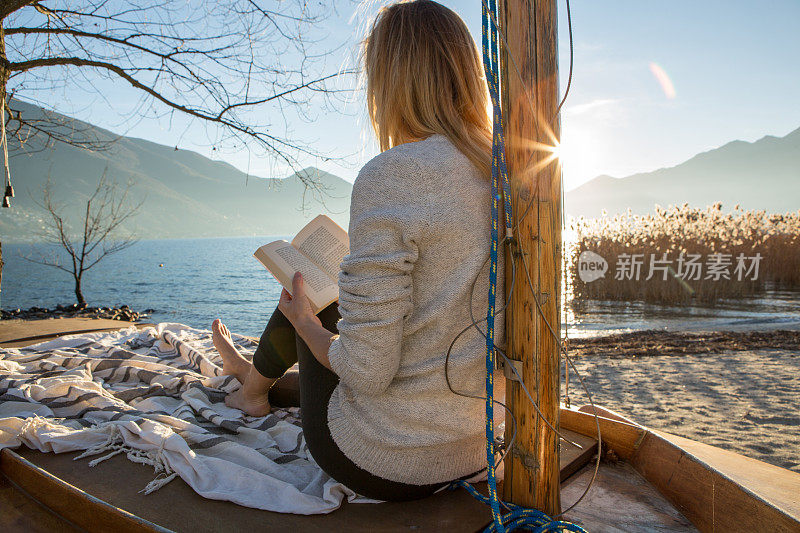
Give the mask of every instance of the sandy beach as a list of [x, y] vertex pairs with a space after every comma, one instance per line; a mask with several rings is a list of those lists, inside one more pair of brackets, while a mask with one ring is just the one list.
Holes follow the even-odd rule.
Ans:
[[[570, 352], [596, 403], [619, 412], [643, 425], [726, 449], [800, 473], [800, 331], [779, 331], [767, 333], [726, 333], [686, 334], [647, 332], [571, 341]], [[572, 405], [579, 406], [588, 401], [573, 373], [570, 380], [569, 395]]]

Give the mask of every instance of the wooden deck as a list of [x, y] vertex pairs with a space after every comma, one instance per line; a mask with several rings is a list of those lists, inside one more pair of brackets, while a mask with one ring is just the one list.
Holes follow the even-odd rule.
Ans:
[[[409, 503], [347, 504], [331, 514], [308, 516], [273, 513], [239, 506], [229, 502], [209, 500], [197, 495], [183, 480], [177, 479], [153, 494], [145, 496], [137, 492], [152, 479], [152, 469], [132, 463], [120, 455], [90, 469], [84, 461], [73, 461], [74, 453], [60, 455], [25, 449], [7, 450], [0, 457], [0, 507], [12, 510], [0, 515], [0, 531], [57, 531], [118, 529], [124, 531], [171, 529], [177, 531], [215, 531], [230, 529], [231, 520], [240, 528], [306, 531], [406, 531], [479, 530], [490, 521], [489, 509], [463, 491], [445, 491], [430, 498]], [[54, 319], [50, 320], [0, 322], [0, 347], [18, 347], [45, 341], [62, 335], [113, 330], [134, 326], [145, 327], [150, 325], [106, 320], [74, 319]], [[562, 478], [566, 478], [581, 468], [596, 453], [596, 440], [571, 432], [568, 438], [582, 445], [582, 449], [563, 443]], [[290, 376], [282, 394], [285, 403], [296, 395], [296, 376]], [[478, 486], [486, 491], [484, 482]]]
[[137, 323], [124, 321], [105, 319], [75, 318], [56, 318], [52, 319], [32, 320], [0, 320], [0, 347], [20, 347], [49, 340], [60, 336], [83, 333], [109, 331], [117, 330], [133, 326], [140, 328], [152, 326], [152, 323]]
[[[654, 431], [632, 423], [615, 413], [599, 409], [598, 413], [603, 443], [634, 468], [701, 531], [752, 531], [766, 529], [773, 532], [800, 533], [800, 474], [725, 450], [670, 434]], [[595, 419], [587, 408], [576, 410], [561, 408], [561, 426], [583, 434], [596, 435]]]
[[[15, 451], [5, 450], [0, 457], [0, 488], [5, 480], [7, 495], [0, 489], [0, 506], [12, 509], [11, 515], [0, 517], [0, 531], [30, 531], [29, 527], [40, 523], [34, 516], [41, 517], [41, 530], [52, 528], [57, 516], [62, 518], [61, 531], [75, 526], [90, 530], [150, 531], [161, 529], [198, 532], [229, 530], [233, 522], [236, 529], [316, 532], [339, 531], [390, 532], [407, 531], [479, 531], [490, 522], [489, 508], [475, 500], [465, 490], [443, 491], [426, 499], [402, 503], [346, 504], [330, 514], [307, 516], [275, 513], [243, 507], [229, 502], [204, 499], [179, 478], [146, 497], [139, 492], [153, 477], [152, 468], [130, 462], [123, 456], [117, 456], [90, 468], [86, 460], [72, 461], [79, 453], [56, 454], [21, 448]], [[569, 434], [587, 447], [578, 453], [565, 453], [561, 465], [573, 471], [581, 466], [573, 460], [579, 456], [581, 462], [592, 457], [596, 440], [577, 434]], [[486, 482], [476, 485], [485, 495]]]
[[[212, 531], [253, 528], [280, 531], [479, 531], [490, 522], [489, 509], [462, 490], [442, 492], [424, 500], [403, 503], [347, 504], [327, 515], [303, 516], [262, 511], [200, 497], [179, 478], [147, 497], [137, 492], [152, 479], [152, 469], [116, 456], [90, 469], [85, 461], [73, 461], [74, 453], [57, 455], [24, 449], [2, 451], [0, 466], [0, 531], [70, 531], [81, 529], [96, 531]], [[611, 412], [598, 409], [604, 444], [626, 463], [603, 465], [590, 498], [566, 516], [593, 531], [701, 531], [735, 531], [768, 529], [780, 532], [800, 532], [800, 474], [683, 438], [652, 431]], [[0, 323], [0, 347], [29, 344], [67, 333], [113, 329], [134, 325], [129, 323], [69, 319], [12, 325]], [[585, 411], [561, 408], [561, 428], [584, 447], [580, 450], [562, 442], [562, 481], [594, 455], [595, 416]], [[591, 464], [562, 484], [570, 498], [576, 498], [591, 475]], [[476, 485], [485, 494], [486, 483]]]

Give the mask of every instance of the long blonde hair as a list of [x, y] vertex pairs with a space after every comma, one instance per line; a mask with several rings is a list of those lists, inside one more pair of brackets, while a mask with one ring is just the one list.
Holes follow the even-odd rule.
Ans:
[[455, 12], [432, 0], [415, 0], [400, 2], [381, 8], [362, 44], [361, 52], [366, 78], [366, 100], [371, 124], [377, 136], [382, 151], [403, 143], [422, 139], [436, 133], [444, 135], [488, 178], [491, 171], [491, 121], [488, 104], [488, 90], [478, 49], [464, 22]]

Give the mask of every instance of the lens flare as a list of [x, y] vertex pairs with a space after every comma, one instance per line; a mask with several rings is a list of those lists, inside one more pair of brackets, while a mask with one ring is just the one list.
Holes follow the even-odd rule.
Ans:
[[562, 159], [563, 155], [562, 145], [558, 142], [556, 142], [554, 146], [551, 147], [551, 152], [552, 152], [554, 156], [560, 160]]
[[667, 99], [674, 99], [676, 96], [676, 92], [671, 79], [661, 66], [654, 62], [650, 62], [649, 67], [652, 73], [659, 83]]

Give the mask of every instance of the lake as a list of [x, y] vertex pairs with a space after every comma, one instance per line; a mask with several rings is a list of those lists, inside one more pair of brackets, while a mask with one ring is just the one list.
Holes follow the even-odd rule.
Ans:
[[[148, 320], [155, 322], [180, 322], [194, 327], [209, 328], [214, 318], [221, 317], [233, 332], [258, 337], [279, 300], [281, 287], [251, 254], [260, 246], [284, 236], [250, 236], [231, 238], [141, 241], [129, 249], [108, 257], [84, 275], [83, 293], [90, 306], [117, 306], [126, 304], [136, 311], [152, 308], [156, 310]], [[569, 336], [580, 337], [647, 329], [665, 329], [678, 331], [728, 330], [800, 329], [800, 291], [772, 290], [760, 297], [722, 302], [714, 307], [684, 306], [672, 307], [650, 304], [600, 301], [586, 302], [568, 310]], [[72, 277], [61, 270], [28, 262], [23, 257], [57, 253], [59, 249], [45, 245], [7, 244], [3, 246], [4, 265], [0, 303], [3, 309], [26, 308], [34, 306], [49, 308], [75, 302]]]

